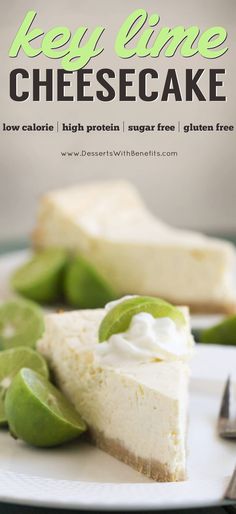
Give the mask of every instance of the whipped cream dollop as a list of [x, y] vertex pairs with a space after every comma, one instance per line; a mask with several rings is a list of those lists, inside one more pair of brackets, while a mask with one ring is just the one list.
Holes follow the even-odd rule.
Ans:
[[[140, 363], [158, 360], [168, 361], [173, 360], [189, 360], [193, 354], [194, 340], [190, 332], [187, 321], [183, 326], [178, 326], [172, 319], [167, 317], [159, 318], [154, 318], [150, 313], [142, 312], [133, 316], [129, 328], [125, 332], [112, 335], [108, 340], [96, 346], [96, 353], [98, 360], [101, 360], [103, 364], [114, 367], [118, 367]], [[112, 302], [106, 306], [107, 312], [118, 303], [127, 299], [131, 296], [123, 298], [117, 302]]]

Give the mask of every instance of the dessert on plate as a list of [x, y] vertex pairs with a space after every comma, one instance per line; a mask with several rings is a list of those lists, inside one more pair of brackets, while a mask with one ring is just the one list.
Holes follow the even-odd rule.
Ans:
[[[156, 481], [178, 481], [186, 479], [186, 433], [188, 402], [188, 378], [189, 374], [188, 359], [192, 356], [194, 342], [190, 331], [188, 309], [184, 307], [171, 307], [154, 316], [149, 312], [141, 312], [143, 307], [131, 317], [126, 330], [118, 333], [116, 314], [118, 305], [127, 306], [134, 297], [128, 297], [107, 305], [104, 309], [84, 310], [47, 315], [45, 321], [45, 334], [38, 344], [38, 349], [46, 358], [52, 371], [57, 385], [72, 403], [88, 425], [91, 440], [100, 448]], [[101, 334], [108, 334], [106, 321], [112, 312], [115, 330], [105, 341]]]
[[77, 251], [92, 263], [110, 283], [119, 295], [132, 294], [160, 296], [175, 304], [189, 305], [191, 309], [200, 312], [220, 312], [231, 313], [236, 311], [236, 294], [233, 285], [233, 270], [235, 262], [235, 252], [232, 244], [197, 233], [173, 228], [159, 220], [147, 210], [134, 186], [126, 181], [108, 181], [106, 182], [92, 182], [62, 190], [54, 191], [45, 195], [40, 204], [37, 224], [33, 236], [33, 241], [36, 248], [63, 247], [71, 251]]

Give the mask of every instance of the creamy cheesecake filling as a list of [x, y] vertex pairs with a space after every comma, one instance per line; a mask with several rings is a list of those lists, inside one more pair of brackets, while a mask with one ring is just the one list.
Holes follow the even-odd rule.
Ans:
[[188, 232], [173, 228], [165, 224], [148, 212], [134, 187], [126, 182], [107, 181], [109, 182], [92, 183], [50, 193], [44, 198], [40, 206], [38, 222], [34, 235], [35, 245], [40, 248], [55, 246], [62, 246], [71, 251], [78, 251], [93, 264], [108, 281], [112, 281], [113, 288], [121, 295], [129, 293], [162, 297], [174, 304], [186, 304], [197, 311], [234, 313], [236, 309], [236, 290], [234, 276], [235, 250], [232, 244], [195, 233]]
[[[181, 360], [153, 362], [136, 362], [135, 366], [126, 364], [119, 367], [105, 365], [97, 359], [96, 350], [104, 345], [98, 343], [98, 329], [105, 313], [104, 309], [83, 311], [47, 315], [45, 321], [45, 333], [37, 348], [47, 359], [56, 382], [65, 395], [70, 399], [87, 423], [92, 437], [99, 447], [155, 480], [180, 480], [184, 478], [186, 467], [186, 453], [185, 449], [186, 435], [187, 389], [189, 368], [187, 364]], [[187, 309], [180, 308], [187, 316]], [[186, 325], [188, 328], [188, 317]]]
[[[133, 454], [149, 460], [156, 460], [168, 465], [171, 470], [175, 470], [185, 466], [185, 432], [186, 422], [185, 415], [187, 403], [188, 368], [182, 363], [176, 361], [175, 363], [141, 364], [134, 372], [130, 369], [122, 370], [103, 369], [102, 376], [98, 374], [96, 394], [93, 387], [86, 397], [86, 401], [88, 405], [86, 414], [91, 421], [91, 425], [106, 435], [118, 441]], [[91, 410], [91, 406], [94, 401], [94, 394], [96, 398], [96, 406]], [[109, 395], [106, 392], [107, 404], [103, 401], [105, 390]], [[171, 384], [171, 388], [166, 385], [167, 377]], [[181, 405], [177, 399], [181, 395]], [[179, 393], [174, 392], [175, 387]], [[101, 412], [99, 417], [97, 411]]]
[[[186, 438], [186, 422], [188, 367], [181, 361], [165, 363], [164, 362], [140, 364], [135, 367], [123, 369], [108, 367], [101, 367], [96, 364], [90, 351], [82, 352], [76, 349], [75, 339], [71, 345], [57, 337], [53, 337], [40, 344], [39, 349], [49, 360], [56, 382], [65, 395], [69, 398], [86, 421], [92, 434], [102, 435], [103, 441], [110, 440], [108, 452], [117, 457], [116, 450], [118, 444], [125, 456], [126, 450], [132, 457], [132, 461], [135, 468], [135, 461], [141, 459], [145, 462], [155, 462], [161, 463], [171, 476], [184, 476], [186, 464], [185, 442]], [[153, 476], [150, 471], [147, 476]]]

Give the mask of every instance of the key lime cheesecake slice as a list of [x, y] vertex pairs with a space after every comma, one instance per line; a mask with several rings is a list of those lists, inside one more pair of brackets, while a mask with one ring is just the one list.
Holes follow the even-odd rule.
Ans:
[[85, 310], [47, 315], [45, 322], [46, 329], [43, 337], [38, 344], [38, 349], [47, 360], [59, 387], [76, 408], [88, 425], [91, 439], [98, 447], [156, 481], [179, 481], [186, 479], [186, 434], [188, 403], [188, 380], [189, 372], [188, 359], [192, 356], [194, 342], [190, 331], [188, 309], [184, 307], [173, 307], [164, 302], [158, 306], [146, 300], [138, 307], [138, 298], [128, 297], [109, 304], [103, 309]]
[[33, 237], [35, 248], [63, 247], [71, 251], [80, 252], [102, 275], [119, 295], [132, 294], [159, 296], [176, 305], [189, 305], [191, 309], [200, 312], [221, 312], [230, 313], [236, 311], [236, 292], [233, 282], [233, 271], [235, 263], [235, 251], [232, 244], [216, 239], [210, 238], [198, 233], [175, 229], [157, 219], [147, 210], [134, 186], [126, 181], [89, 182], [88, 183], [62, 190], [54, 191], [45, 195], [41, 200], [36, 228]]

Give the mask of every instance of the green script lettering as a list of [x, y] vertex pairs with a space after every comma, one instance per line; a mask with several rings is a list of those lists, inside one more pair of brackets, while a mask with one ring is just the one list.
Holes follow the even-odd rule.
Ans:
[[55, 50], [63, 46], [69, 41], [71, 37], [71, 33], [67, 27], [57, 27], [50, 30], [44, 37], [42, 43], [42, 51], [44, 55], [50, 58], [54, 58], [55, 59], [63, 57], [65, 54], [65, 49], [61, 50]]
[[226, 30], [222, 27], [217, 27], [217, 26], [208, 29], [201, 35], [198, 46], [199, 51], [201, 55], [205, 57], [210, 59], [217, 58], [226, 53], [228, 49], [227, 47], [214, 51], [214, 49], [218, 47], [227, 40], [227, 34]]
[[[213, 27], [208, 29], [200, 35], [200, 30], [198, 26], [192, 26], [188, 28], [181, 26], [177, 26], [172, 29], [168, 27], [163, 27], [156, 36], [154, 42], [151, 41], [155, 35], [153, 28], [159, 23], [160, 17], [156, 14], [152, 14], [149, 18], [147, 12], [143, 9], [138, 9], [128, 16], [119, 30], [115, 43], [115, 50], [118, 56], [125, 59], [135, 56], [142, 57], [150, 56], [154, 58], [159, 57], [163, 49], [165, 57], [170, 57], [174, 56], [178, 48], [180, 48], [180, 54], [184, 57], [192, 57], [198, 53], [203, 57], [211, 59], [222, 56], [228, 49], [228, 47], [218, 48], [223, 44], [227, 37], [227, 31], [222, 27]], [[153, 29], [143, 27], [147, 24]]]
[[35, 57], [41, 53], [41, 48], [35, 49], [31, 47], [30, 42], [44, 34], [43, 30], [36, 28], [29, 33], [29, 30], [35, 18], [37, 13], [34, 11], [29, 11], [26, 15], [24, 20], [16, 35], [14, 40], [9, 51], [9, 57], [16, 57], [18, 54], [21, 46], [27, 56], [31, 57]]
[[[100, 54], [104, 48], [97, 48], [98, 41], [105, 29], [97, 26], [84, 44], [84, 38], [88, 31], [87, 27], [79, 27], [71, 39], [69, 28], [59, 26], [52, 29], [44, 35], [44, 31], [39, 28], [29, 30], [37, 14], [35, 11], [29, 11], [26, 15], [11, 45], [9, 52], [9, 57], [17, 57], [21, 48], [28, 57], [35, 57], [42, 53], [47, 57], [55, 59], [62, 58], [61, 65], [67, 71], [73, 71], [82, 68], [94, 57]], [[44, 36], [41, 42], [41, 46], [36, 49], [29, 44], [39, 36]], [[70, 40], [70, 45], [66, 48], [65, 46]]]
[[80, 27], [75, 33], [71, 41], [69, 51], [65, 55], [65, 56], [62, 60], [62, 66], [65, 70], [70, 71], [74, 71], [79, 69], [83, 67], [93, 58], [100, 54], [103, 50], [103, 48], [96, 48], [98, 42], [101, 36], [105, 29], [103, 27], [99, 27], [95, 28], [93, 32], [89, 38], [84, 46], [80, 46], [82, 40], [88, 29], [85, 27]]
[[[164, 27], [157, 31], [157, 26], [160, 21], [160, 16], [155, 13], [150, 16], [144, 9], [137, 9], [126, 18], [117, 35], [115, 43], [115, 50], [117, 55], [125, 60], [134, 56], [158, 58], [162, 51], [166, 57], [173, 57], [178, 49], [182, 57], [191, 57], [199, 53], [202, 57], [213, 59], [224, 55], [228, 47], [221, 47], [227, 38], [227, 32], [223, 27], [217, 26], [209, 28], [201, 34], [199, 27], [193, 26], [186, 28], [179, 26], [172, 28]], [[68, 27], [62, 26], [54, 27], [45, 34], [41, 28], [31, 28], [37, 14], [36, 11], [30, 10], [26, 15], [11, 45], [9, 52], [9, 57], [17, 57], [21, 48], [28, 57], [35, 57], [42, 53], [48, 58], [61, 59], [61, 66], [67, 71], [76, 71], [86, 66], [91, 59], [99, 55], [105, 49], [102, 47], [98, 48], [98, 42], [106, 28], [97, 25], [89, 35], [87, 26], [79, 26], [73, 36]], [[31, 47], [31, 43], [41, 37], [38, 48]]]
[[192, 48], [193, 43], [195, 42], [200, 32], [199, 28], [196, 26], [186, 29], [181, 26], [179, 26], [172, 29], [168, 28], [169, 27], [162, 28], [150, 52], [150, 57], [158, 57], [165, 46], [169, 41], [169, 44], [165, 52], [165, 57], [170, 57], [174, 56], [178, 47], [183, 43], [181, 49], [181, 55], [185, 57], [189, 57], [197, 54], [198, 50], [197, 48]]

